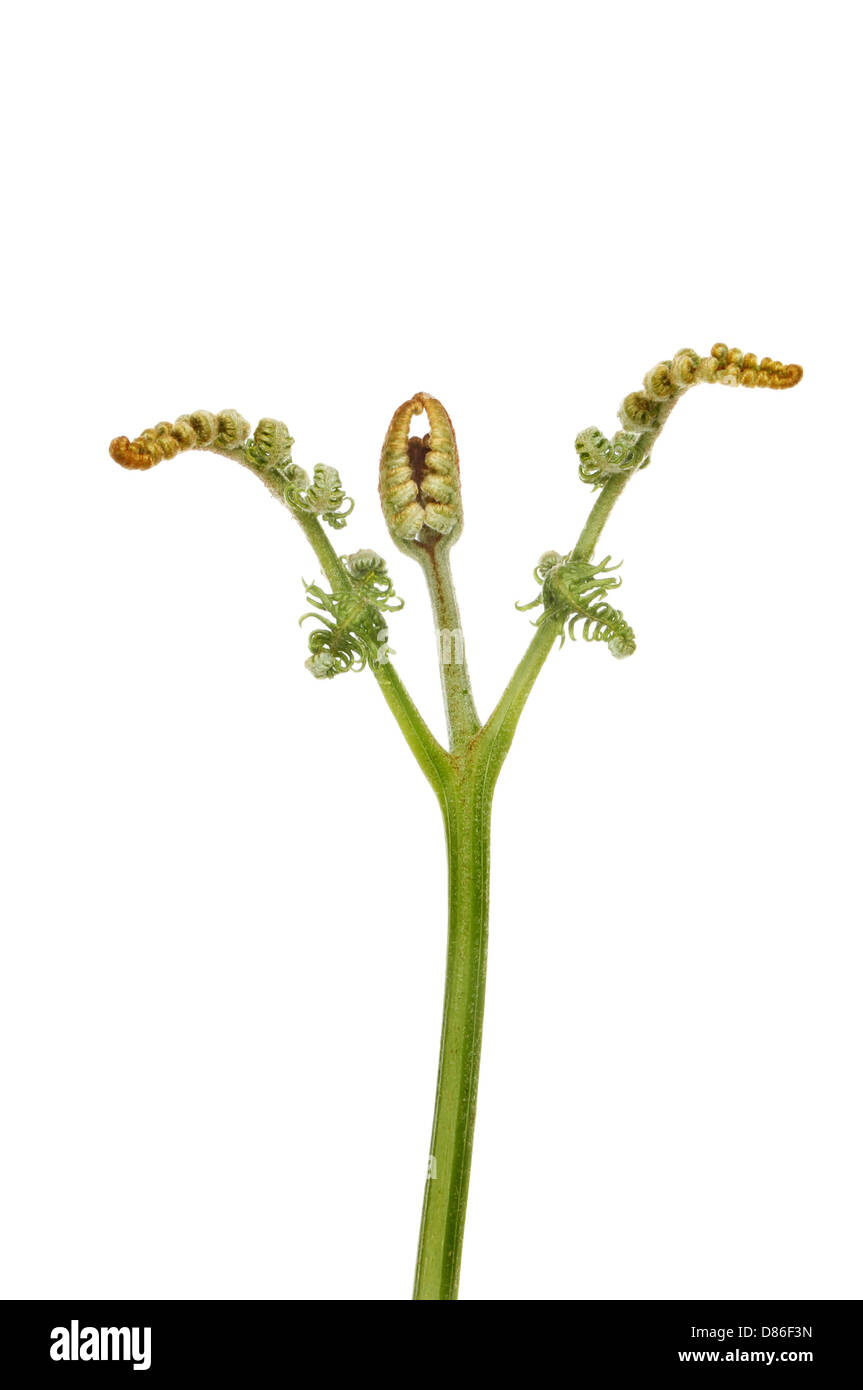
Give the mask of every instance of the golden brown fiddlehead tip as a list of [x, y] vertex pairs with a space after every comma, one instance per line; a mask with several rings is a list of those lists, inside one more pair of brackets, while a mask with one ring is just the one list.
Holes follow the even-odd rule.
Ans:
[[213, 449], [231, 451], [242, 449], [249, 434], [249, 424], [236, 410], [226, 410], [215, 415], [206, 411], [197, 411], [181, 417], [173, 423], [161, 422], [131, 441], [123, 435], [111, 441], [109, 452], [112, 459], [127, 469], [149, 469], [165, 459], [173, 458], [180, 452], [191, 449]]
[[699, 379], [733, 386], [742, 385], [750, 388], [765, 387], [772, 389], [788, 389], [797, 385], [803, 376], [803, 368], [796, 364], [786, 364], [768, 357], [759, 358], [753, 353], [744, 353], [738, 348], [729, 348], [723, 343], [717, 343], [712, 346], [710, 356], [702, 361]]
[[781, 362], [716, 343], [708, 356], [702, 358], [690, 348], [681, 349], [672, 359], [659, 362], [645, 374], [642, 389], [626, 396], [617, 413], [623, 428], [609, 440], [595, 427], [581, 431], [576, 440], [580, 477], [598, 489], [615, 474], [630, 473], [649, 464], [652, 449], [673, 408], [685, 392], [700, 382], [755, 388], [788, 389], [798, 384], [804, 372], [800, 366]]
[[[399, 547], [409, 553], [418, 546], [428, 549], [442, 541], [449, 545], [461, 534], [462, 514], [457, 446], [451, 420], [441, 402], [426, 393], [420, 392], [396, 409], [386, 435], [380, 460], [380, 492], [382, 507], [391, 535]], [[425, 412], [430, 430], [422, 437], [410, 434], [412, 418]]]

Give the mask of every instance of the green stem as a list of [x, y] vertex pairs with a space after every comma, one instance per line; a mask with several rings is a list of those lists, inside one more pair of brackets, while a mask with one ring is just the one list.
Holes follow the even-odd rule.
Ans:
[[453, 752], [461, 752], [480, 729], [480, 724], [473, 698], [465, 651], [464, 636], [451, 572], [448, 547], [438, 544], [430, 550], [418, 548], [417, 555], [427, 581], [433, 612], [439, 664], [450, 743]]
[[[387, 660], [379, 664], [371, 663], [371, 670], [410, 748], [442, 803], [446, 785], [451, 777], [449, 756], [430, 730], [410, 696], [391, 662]], [[288, 507], [308, 540], [323, 572], [335, 592], [351, 589], [352, 581], [317, 518], [313, 515]]]
[[[550, 623], [541, 624], [486, 726], [480, 731], [465, 658], [463, 635], [447, 550], [426, 552], [423, 562], [435, 620], [439, 661], [452, 753], [447, 753], [433, 736], [389, 661], [371, 669], [407, 742], [438, 797], [444, 814], [449, 878], [449, 916], [445, 995], [434, 1121], [417, 1259], [414, 1298], [421, 1301], [453, 1301], [457, 1296], [474, 1133], [484, 1005], [488, 935], [490, 822], [493, 789], [527, 699], [559, 631]], [[351, 580], [317, 518], [291, 508], [334, 592], [351, 587]], [[627, 478], [612, 478], [601, 491], [574, 551], [588, 559]]]
[[[560, 629], [553, 622], [540, 622], [535, 635], [482, 732], [479, 741], [484, 750], [490, 779], [493, 786], [513, 739], [517, 725], [529, 695], [544, 663], [560, 633]], [[575, 559], [590, 559], [603, 528], [628, 479], [628, 475], [622, 474], [613, 477], [604, 485], [590, 513], [572, 554]]]
[[435, 1111], [415, 1277], [414, 1299], [424, 1301], [451, 1301], [457, 1298], [475, 1119], [485, 988], [488, 930], [491, 794], [486, 785], [482, 760], [475, 757], [460, 764], [444, 806], [449, 876], [449, 918], [445, 996]]
[[387, 661], [381, 664], [371, 666], [373, 674], [404, 736], [420, 767], [435, 791], [439, 801], [443, 805], [448, 786], [452, 779], [451, 757], [433, 735], [407, 691], [391, 662]]
[[[489, 910], [489, 862], [491, 806], [496, 781], [526, 702], [545, 661], [560, 632], [556, 624], [542, 622], [486, 725], [476, 738], [475, 713], [466, 676], [463, 685], [447, 681], [445, 665], [441, 667], [452, 737], [472, 740], [465, 754], [450, 759], [452, 773], [449, 787], [441, 802], [444, 811], [449, 875], [449, 918], [444, 1009], [434, 1121], [417, 1260], [414, 1299], [450, 1301], [457, 1297], [475, 1119], [485, 989]], [[627, 478], [619, 475], [604, 485], [574, 550], [580, 558], [589, 558]], [[441, 566], [427, 566], [436, 620], [441, 627], [440, 612], [457, 613], [453, 594], [450, 608], [434, 596], [446, 593]]]
[[479, 740], [485, 749], [489, 778], [493, 787], [512, 742], [518, 722], [532, 688], [547, 657], [560, 634], [559, 628], [552, 622], [540, 623], [536, 633], [482, 732]]
[[573, 552], [573, 558], [590, 560], [603, 528], [616, 502], [622, 493], [630, 477], [626, 472], [614, 476], [605, 483], [589, 515]]
[[351, 580], [329, 539], [315, 515], [297, 510], [285, 503], [309, 542], [318, 560], [321, 569], [335, 592], [351, 588]]

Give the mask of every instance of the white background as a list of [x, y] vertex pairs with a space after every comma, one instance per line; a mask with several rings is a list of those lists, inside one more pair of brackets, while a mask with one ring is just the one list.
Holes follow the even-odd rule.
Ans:
[[299, 530], [250, 475], [224, 459], [191, 454], [137, 476], [110, 463], [107, 441], [200, 406], [287, 419], [301, 464], [334, 463], [358, 505], [339, 548], [384, 551], [408, 607], [390, 624], [398, 668], [437, 731], [442, 725], [432, 631], [419, 571], [390, 546], [376, 499], [376, 459], [392, 409], [419, 388], [441, 396], [458, 430], [467, 526], [453, 555], [478, 702], [488, 712], [533, 630], [513, 604], [535, 594], [531, 571], [541, 550], [572, 545], [590, 502], [571, 443], [585, 424], [613, 430], [616, 405], [656, 360], [717, 339], [806, 367], [795, 392], [693, 391], [608, 526], [601, 551], [626, 560], [620, 602], [640, 642], [631, 662], [579, 641], [552, 655], [529, 705], [496, 797], [487, 1023], [462, 1286], [464, 1299], [861, 1297], [860, 743], [859, 133], [856, 12], [850, 5], [278, 4], [172, 4], [31, 5], [7, 20], [4, 300], [3, 647], [2, 1293], [7, 1296], [236, 1297], [395, 1300], [409, 1297], [432, 1111], [444, 962], [444, 858], [438, 810], [368, 674], [317, 684], [304, 672], [303, 586], [316, 572]]

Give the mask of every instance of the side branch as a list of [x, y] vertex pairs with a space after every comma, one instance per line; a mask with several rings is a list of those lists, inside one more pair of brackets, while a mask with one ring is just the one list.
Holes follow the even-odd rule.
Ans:
[[[403, 734], [421, 769], [432, 785], [439, 799], [443, 796], [449, 775], [449, 756], [430, 730], [410, 696], [388, 657], [385, 661], [369, 663], [371, 670]], [[286, 504], [302, 529], [314, 552], [322, 571], [336, 592], [351, 589], [352, 581], [317, 518]]]
[[370, 668], [380, 689], [422, 771], [430, 783], [442, 805], [453, 776], [451, 757], [430, 731], [390, 660]]
[[540, 625], [493, 712], [481, 732], [478, 742], [480, 750], [479, 756], [485, 765], [484, 782], [487, 792], [490, 796], [512, 742], [518, 722], [529, 695], [552, 647], [560, 635], [559, 627], [550, 622]]
[[624, 489], [629, 478], [628, 474], [620, 474], [612, 477], [604, 484], [596, 501], [593, 506], [574, 549], [572, 553], [574, 559], [585, 560], [590, 559], [606, 522], [614, 506]]
[[[541, 623], [527, 650], [480, 735], [486, 767], [487, 786], [492, 789], [511, 744], [522, 712], [541, 669], [560, 633], [560, 627], [552, 622]], [[613, 477], [604, 485], [590, 513], [573, 552], [575, 558], [587, 560], [591, 557], [606, 522], [628, 479], [628, 475], [622, 474]]]

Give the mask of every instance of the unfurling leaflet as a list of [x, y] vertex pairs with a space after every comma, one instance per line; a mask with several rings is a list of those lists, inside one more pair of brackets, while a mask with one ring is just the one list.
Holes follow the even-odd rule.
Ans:
[[351, 670], [358, 671], [368, 664], [381, 665], [389, 659], [388, 632], [383, 614], [403, 608], [403, 601], [395, 595], [384, 559], [371, 550], [362, 550], [341, 559], [350, 582], [350, 587], [337, 593], [329, 593], [316, 585], [306, 585], [306, 595], [314, 610], [302, 615], [301, 624], [312, 618], [321, 624], [309, 637], [310, 656], [304, 664], [315, 678], [328, 679]]
[[318, 515], [336, 530], [345, 526], [354, 504], [352, 499], [346, 498], [337, 469], [317, 463], [311, 483], [305, 473], [289, 482], [286, 492], [286, 499], [289, 505], [299, 511]]
[[620, 612], [606, 601], [608, 592], [621, 584], [607, 555], [598, 565], [550, 550], [542, 556], [534, 572], [536, 580], [543, 585], [540, 593], [532, 602], [515, 605], [523, 611], [542, 605], [545, 610], [537, 621], [538, 625], [550, 623], [559, 628], [562, 644], [566, 631], [574, 640], [576, 627], [580, 624], [584, 640], [605, 642], [614, 657], [624, 658], [633, 654], [636, 648], [633, 631]]
[[584, 482], [598, 484], [614, 474], [627, 473], [646, 466], [650, 460], [645, 454], [645, 436], [629, 431], [618, 431], [610, 441], [594, 426], [581, 432], [576, 439], [576, 449], [580, 460], [579, 475]]
[[264, 417], [259, 423], [254, 432], [254, 436], [248, 447], [249, 455], [261, 468], [279, 470], [283, 470], [292, 466], [291, 452], [294, 440], [284, 422]]

